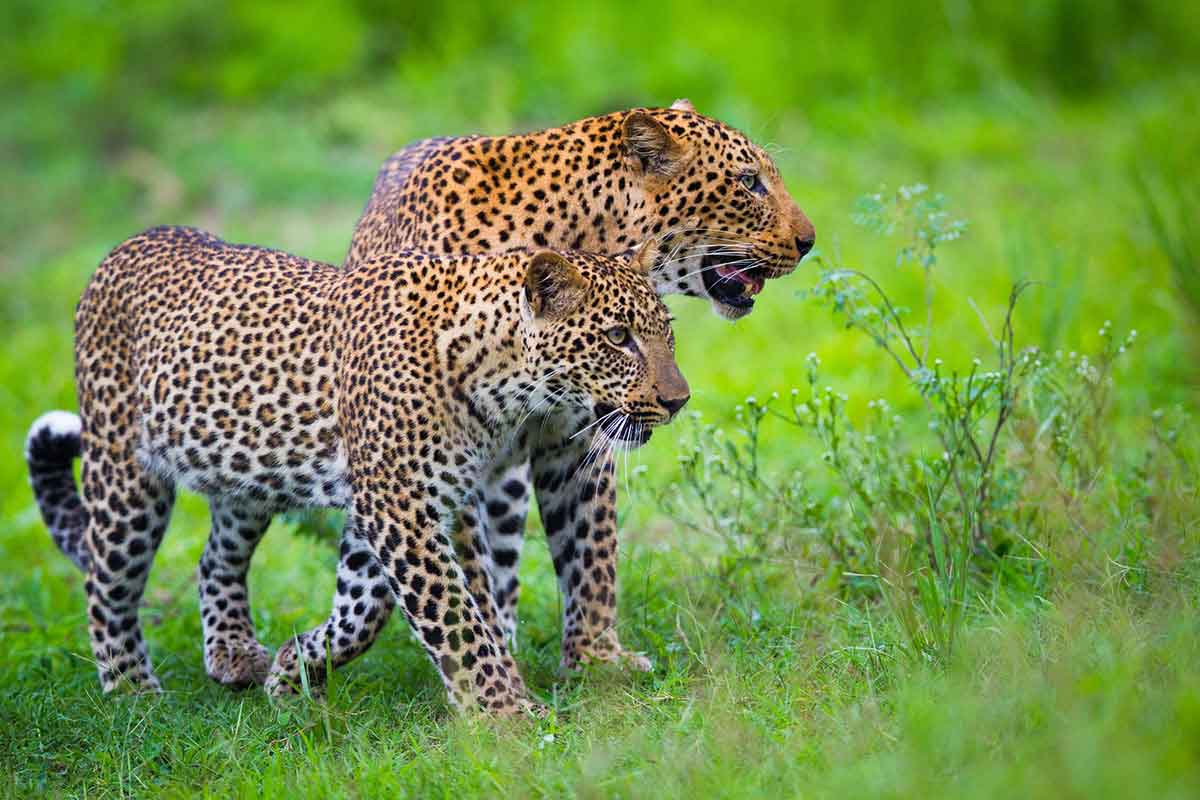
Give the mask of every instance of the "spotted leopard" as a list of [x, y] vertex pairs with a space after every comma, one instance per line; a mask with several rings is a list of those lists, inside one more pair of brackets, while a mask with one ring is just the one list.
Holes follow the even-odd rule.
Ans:
[[[299, 676], [297, 649], [349, 658], [368, 647], [393, 604], [400, 606], [440, 674], [453, 704], [506, 714], [536, 708], [507, 649], [488, 572], [477, 565], [487, 545], [475, 511], [476, 488], [500, 463], [532, 449], [553, 448], [578, 454], [554, 479], [602, 497], [612, 477], [597, 468], [595, 452], [640, 445], [687, 401], [688, 387], [676, 365], [669, 316], [648, 278], [649, 247], [630, 260], [549, 250], [488, 255], [374, 254], [342, 270], [273, 250], [226, 243], [193, 228], [156, 228], [122, 243], [103, 261], [84, 293], [76, 312], [76, 373], [80, 414], [52, 411], [32, 426], [25, 449], [36, 498], [57, 545], [85, 572], [91, 646], [103, 688], [158, 689], [137, 613], [152, 560], [167, 527], [177, 485], [209, 497], [213, 527], [199, 570], [207, 671], [220, 682], [242, 684], [263, 681], [271, 660], [255, 636], [245, 583], [250, 556], [273, 514], [294, 507], [326, 506], [348, 511], [338, 590], [347, 598], [331, 626], [280, 650], [272, 677], [277, 691]], [[571, 522], [610, 512], [605, 506], [586, 502], [565, 512]], [[72, 460], [82, 454], [82, 497], [73, 482]]]
[[[615, 254], [646, 240], [652, 241], [653, 279], [659, 294], [680, 294], [708, 300], [716, 313], [731, 320], [750, 314], [765, 282], [788, 275], [815, 244], [813, 225], [789, 195], [771, 155], [735, 129], [696, 112], [691, 103], [681, 99], [668, 108], [642, 108], [608, 114], [533, 133], [499, 137], [471, 136], [423, 140], [403, 149], [383, 164], [344, 263], [348, 268], [377, 252], [403, 247], [450, 255], [542, 246]], [[517, 572], [531, 484], [537, 496], [563, 599], [562, 665], [568, 669], [584, 661], [616, 661], [648, 670], [649, 660], [622, 647], [616, 632], [616, 581], [615, 482], [608, 480], [601, 498], [584, 497], [587, 489], [553, 480], [573, 454], [537, 447], [525, 458], [500, 464], [479, 488], [475, 512], [486, 532], [488, 562], [506, 635], [514, 646], [519, 586]], [[565, 511], [586, 500], [610, 510], [603, 519], [586, 526], [566, 524]], [[334, 610], [347, 600], [338, 592]]]

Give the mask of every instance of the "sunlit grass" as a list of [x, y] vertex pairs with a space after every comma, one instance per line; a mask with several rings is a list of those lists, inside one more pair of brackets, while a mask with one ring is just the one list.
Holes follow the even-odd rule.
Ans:
[[[388, 79], [340, 90], [327, 101], [197, 104], [149, 101], [131, 113], [126, 140], [104, 147], [48, 118], [54, 104], [12, 104], [0, 121], [27, 158], [4, 160], [0, 263], [0, 428], [8, 455], [0, 463], [0, 788], [6, 794], [370, 796], [970, 796], [1188, 797], [1195, 792], [1200, 734], [1200, 623], [1200, 501], [1182, 476], [1195, 474], [1196, 431], [1188, 425], [1155, 463], [1137, 461], [1159, 430], [1154, 409], [1195, 406], [1194, 322], [1130, 172], [1149, 160], [1154, 181], [1195, 169], [1197, 83], [1166, 75], [1066, 101], [1035, 86], [1001, 78], [941, 96], [936, 75], [921, 73], [918, 96], [864, 84], [874, 61], [850, 64], [871, 42], [869, 34], [814, 46], [829, 58], [828, 85], [772, 87], [756, 65], [730, 74], [688, 55], [599, 72], [612, 56], [575, 38], [552, 47], [579, 53], [578, 70], [555, 84], [549, 55], [518, 76], [498, 65], [450, 73], [441, 59], [470, 50], [472, 21], [436, 57], [414, 58]], [[102, 698], [89, 661], [81, 578], [51, 544], [34, 507], [19, 454], [27, 424], [48, 407], [73, 408], [71, 314], [85, 280], [110, 246], [152, 223], [197, 224], [231, 240], [260, 243], [339, 263], [381, 158], [408, 140], [437, 133], [494, 132], [558, 122], [625, 104], [670, 102], [675, 93], [770, 143], [790, 189], [816, 223], [820, 253], [869, 271], [900, 304], [920, 306], [921, 281], [893, 264], [896, 241], [867, 238], [849, 220], [857, 196], [919, 180], [945, 194], [969, 230], [940, 260], [932, 299], [940, 357], [959, 367], [989, 346], [980, 316], [996, 321], [1016, 280], [1038, 281], [1015, 314], [1016, 344], [1094, 351], [1103, 322], [1139, 331], [1138, 346], [1115, 375], [1111, 470], [1087, 492], [1067, 493], [1044, 470], [1020, 487], [1033, 545], [969, 588], [961, 637], [944, 665], [904, 657], [896, 617], [876, 592], [854, 589], [828, 561], [765, 561], [722, 573], [727, 541], [665, 518], [656, 496], [673, 481], [686, 424], [676, 423], [623, 465], [621, 639], [654, 658], [651, 675], [558, 675], [559, 602], [544, 539], [534, 531], [526, 547], [518, 659], [533, 690], [555, 710], [549, 720], [500, 723], [451, 717], [435, 673], [403, 624], [391, 624], [372, 652], [335, 676], [327, 701], [270, 704], [261, 692], [229, 693], [204, 677], [194, 572], [209, 524], [203, 501], [183, 495], [151, 576], [144, 615], [151, 652], [168, 693], [161, 698]], [[805, 386], [810, 351], [857, 421], [883, 396], [906, 416], [921, 405], [880, 350], [800, 294], [817, 280], [812, 260], [765, 292], [753, 316], [730, 327], [697, 303], [673, 297], [680, 360], [702, 420], [730, 426], [736, 404]], [[335, 553], [278, 522], [258, 552], [250, 582], [257, 629], [272, 647], [323, 618], [331, 598]], [[785, 430], [762, 441], [763, 470], [827, 494], [837, 491], [814, 440]], [[663, 96], [624, 97], [596, 80], [607, 77]], [[1169, 218], [1170, 242], [1194, 241], [1186, 218]], [[713, 27], [707, 35], [753, 49], [755, 40]], [[977, 66], [987, 74], [1005, 59], [983, 48]], [[27, 144], [35, 133], [58, 149], [52, 156]], [[526, 35], [554, 27], [540, 16]]]

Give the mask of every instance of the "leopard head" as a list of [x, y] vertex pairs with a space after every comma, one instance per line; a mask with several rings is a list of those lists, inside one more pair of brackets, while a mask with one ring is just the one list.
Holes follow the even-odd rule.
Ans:
[[696, 112], [688, 100], [678, 100], [668, 109], [637, 109], [627, 112], [620, 126], [623, 151], [643, 199], [640, 221], [641, 236], [654, 239], [653, 276], [658, 292], [708, 298], [717, 314], [732, 320], [749, 314], [766, 281], [790, 274], [815, 243], [814, 227], [786, 190], [772, 157], [739, 131]]
[[643, 247], [629, 259], [545, 250], [531, 255], [523, 287], [528, 319], [525, 346], [528, 373], [546, 386], [545, 394], [561, 404], [585, 410], [579, 432], [591, 431], [603, 444], [632, 449], [647, 443], [654, 428], [670, 420], [690, 398], [690, 390], [676, 363], [670, 313], [657, 294], [650, 277], [653, 248]]

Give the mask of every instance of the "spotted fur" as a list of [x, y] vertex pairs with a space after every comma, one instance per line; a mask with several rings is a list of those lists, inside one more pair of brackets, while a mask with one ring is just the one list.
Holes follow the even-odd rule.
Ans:
[[[157, 689], [137, 613], [153, 555], [166, 529], [178, 484], [209, 496], [214, 526], [199, 569], [207, 671], [230, 684], [261, 682], [271, 666], [265, 649], [256, 640], [244, 581], [250, 558], [273, 513], [300, 506], [339, 507], [349, 514], [338, 584], [348, 599], [328, 629], [282, 649], [270, 677], [276, 692], [298, 679], [299, 653], [319, 663], [330, 646], [349, 656], [366, 648], [393, 604], [402, 609], [439, 672], [454, 705], [507, 713], [534, 708], [503, 638], [474, 508], [478, 483], [515, 453], [572, 440], [587, 443], [555, 479], [596, 488], [608, 478], [596, 468], [613, 445], [638, 446], [686, 401], [688, 389], [675, 364], [668, 314], [647, 277], [649, 262], [543, 251], [484, 256], [374, 255], [344, 270], [267, 249], [228, 244], [192, 228], [157, 228], [124, 242], [104, 260], [83, 295], [76, 314], [76, 369], [80, 417], [58, 412], [34, 423], [27, 445], [30, 475], [44, 517], [58, 545], [86, 572], [90, 637], [102, 688]], [[70, 476], [71, 459], [82, 451], [82, 501]], [[355, 638], [349, 640], [338, 615], [356, 617]], [[580, 517], [609, 512], [589, 505], [571, 512]], [[529, 420], [545, 421], [549, 445]]]
[[[697, 113], [688, 101], [677, 101], [670, 109], [637, 109], [586, 119], [557, 128], [517, 136], [440, 138], [416, 142], [384, 163], [345, 260], [348, 267], [377, 253], [405, 247], [442, 254], [478, 253], [541, 245], [617, 255], [641, 241], [650, 240], [654, 284], [660, 294], [682, 294], [708, 300], [718, 315], [733, 319], [749, 314], [766, 281], [788, 275], [815, 243], [812, 225], [787, 192], [772, 158], [737, 130]], [[562, 665], [569, 668], [585, 661], [617, 661], [648, 670], [649, 660], [622, 647], [616, 634], [616, 579], [615, 482], [606, 478], [593, 499], [582, 487], [554, 479], [576, 456], [572, 450], [545, 446], [517, 453], [480, 484], [473, 518], [484, 530], [485, 556], [506, 636], [515, 644], [518, 590], [517, 570], [531, 488], [536, 491], [564, 602]], [[570, 511], [586, 501], [605, 509], [592, 520], [572, 520]], [[337, 611], [324, 626], [341, 625], [354, 639], [366, 633]], [[370, 624], [377, 631], [388, 609], [377, 608]], [[350, 602], [339, 590], [335, 610]]]

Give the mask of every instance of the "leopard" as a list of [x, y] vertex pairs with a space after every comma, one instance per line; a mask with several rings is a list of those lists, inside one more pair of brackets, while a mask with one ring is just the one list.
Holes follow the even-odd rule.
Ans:
[[[271, 661], [255, 634], [245, 583], [250, 554], [272, 516], [292, 508], [339, 508], [348, 515], [341, 562], [364, 573], [338, 577], [355, 623], [336, 626], [339, 650], [352, 653], [370, 646], [372, 634], [343, 637], [345, 628], [373, 631], [372, 601], [399, 605], [437, 671], [453, 707], [509, 716], [544, 709], [528, 690], [506, 645], [489, 573], [477, 565], [486, 542], [473, 506], [477, 487], [499, 459], [570, 436], [591, 444], [556, 480], [586, 484], [597, 497], [608, 478], [596, 468], [613, 448], [639, 448], [686, 404], [691, 392], [675, 360], [671, 316], [651, 282], [649, 247], [622, 258], [543, 248], [482, 255], [376, 254], [345, 269], [252, 245], [231, 244], [195, 228], [158, 227], [121, 242], [102, 262], [84, 290], [75, 315], [75, 368], [79, 414], [51, 411], [31, 425], [25, 451], [36, 500], [56, 544], [85, 574], [90, 645], [103, 690], [159, 691], [138, 614], [151, 564], [168, 526], [177, 486], [201, 493], [211, 504], [212, 530], [198, 569], [207, 673], [224, 683], [262, 683]], [[609, 513], [593, 502], [570, 510], [572, 520]], [[77, 456], [81, 461], [81, 493], [72, 470]]]
[[[446, 255], [494, 252], [523, 247], [551, 247], [618, 256], [641, 242], [649, 243], [652, 281], [660, 295], [675, 294], [706, 300], [718, 316], [733, 321], [750, 314], [767, 283], [791, 274], [815, 246], [814, 226], [790, 195], [770, 154], [736, 129], [699, 113], [683, 98], [667, 108], [639, 108], [610, 113], [535, 132], [505, 136], [440, 137], [414, 142], [389, 158], [380, 169], [342, 267], [348, 269], [376, 253], [405, 248]], [[473, 517], [485, 532], [483, 552], [509, 648], [517, 648], [518, 568], [530, 499], [535, 493], [562, 600], [561, 670], [569, 672], [587, 663], [610, 663], [645, 671], [653, 666], [646, 654], [623, 647], [617, 632], [616, 483], [611, 462], [598, 467], [607, 479], [594, 485], [559, 481], [564, 467], [580, 458], [579, 441], [559, 437], [565, 445], [516, 449], [479, 484]], [[356, 602], [341, 589], [362, 572], [360, 547], [343, 545], [330, 617], [300, 638], [310, 643], [328, 642], [330, 630], [339, 629], [352, 641], [380, 630], [379, 620], [392, 612], [386, 595], [371, 608], [371, 627], [349, 627], [342, 609]], [[605, 511], [585, 520], [573, 520], [570, 509], [592, 502]], [[276, 671], [295, 678], [295, 654], [284, 648]], [[333, 660], [339, 664], [348, 660], [333, 640]]]

